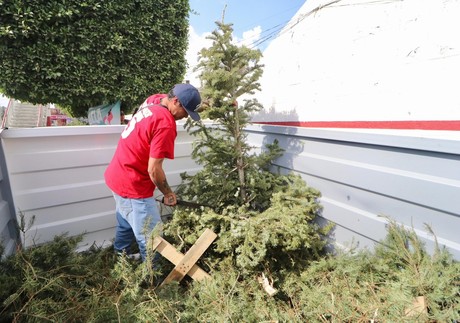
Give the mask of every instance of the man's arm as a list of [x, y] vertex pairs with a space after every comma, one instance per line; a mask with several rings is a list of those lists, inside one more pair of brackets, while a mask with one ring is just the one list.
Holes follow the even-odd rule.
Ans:
[[176, 205], [177, 201], [176, 195], [171, 189], [167, 181], [165, 173], [163, 169], [163, 164], [164, 158], [151, 158], [150, 156], [148, 164], [148, 172], [150, 177], [152, 181], [156, 186], [164, 195], [164, 203], [171, 206]]

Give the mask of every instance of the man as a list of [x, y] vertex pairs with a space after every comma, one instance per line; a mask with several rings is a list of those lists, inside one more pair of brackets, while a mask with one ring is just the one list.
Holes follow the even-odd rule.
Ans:
[[174, 159], [174, 144], [177, 134], [175, 121], [189, 116], [194, 120], [201, 120], [197, 110], [201, 102], [201, 98], [197, 89], [189, 84], [176, 84], [168, 95], [158, 94], [150, 96], [139, 108], [122, 133], [115, 153], [104, 175], [107, 186], [112, 190], [116, 203], [116, 209], [117, 223], [114, 246], [115, 251], [130, 254], [130, 246], [134, 238], [137, 242], [142, 260], [146, 260], [146, 243], [149, 234], [161, 219], [157, 205], [153, 195], [156, 187], [164, 194], [164, 204], [173, 206], [177, 203], [176, 196], [168, 184], [163, 167], [164, 158]]

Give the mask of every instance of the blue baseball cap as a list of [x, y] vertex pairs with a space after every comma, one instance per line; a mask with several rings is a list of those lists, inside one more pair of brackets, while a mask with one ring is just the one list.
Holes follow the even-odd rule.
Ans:
[[190, 84], [186, 83], [184, 84], [176, 84], [173, 88], [173, 94], [177, 97], [184, 108], [192, 119], [196, 121], [200, 121], [200, 116], [196, 111], [199, 107], [201, 103], [201, 98], [198, 90]]

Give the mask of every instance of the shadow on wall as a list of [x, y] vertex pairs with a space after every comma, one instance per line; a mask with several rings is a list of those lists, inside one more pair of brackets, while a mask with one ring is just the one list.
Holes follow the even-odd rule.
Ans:
[[[0, 230], [0, 256], [4, 257], [12, 254], [15, 250], [20, 241], [19, 238], [19, 233], [17, 229], [18, 225], [15, 215], [15, 210], [10, 185], [3, 148], [0, 143], [0, 203], [4, 206], [0, 208]], [[3, 255], [2, 251], [3, 248]]]
[[[261, 147], [262, 151], [266, 151], [266, 144], [272, 144], [275, 139], [277, 139], [281, 148], [284, 150], [283, 155], [274, 161], [274, 166], [281, 169], [281, 171], [288, 171], [294, 170], [293, 157], [303, 152], [304, 147], [302, 142], [294, 135], [298, 132], [298, 127], [277, 126], [269, 125], [270, 121], [283, 121], [287, 120], [292, 121], [299, 121], [299, 117], [296, 111], [294, 110], [283, 112], [276, 112], [273, 107], [268, 111], [263, 110], [253, 117], [252, 123], [257, 124], [263, 124], [261, 128], [263, 129], [265, 135]], [[282, 132], [274, 132], [274, 129], [282, 129]]]
[[[301, 175], [308, 172], [308, 165], [299, 166], [293, 163], [296, 157], [304, 152], [305, 147], [305, 143], [298, 134], [298, 127], [288, 126], [274, 126], [269, 124], [270, 121], [299, 121], [299, 117], [296, 111], [292, 110], [287, 112], [277, 112], [272, 108], [268, 111], [262, 111], [255, 115], [252, 122], [254, 124], [262, 124], [261, 128], [264, 135], [261, 148], [262, 152], [267, 151], [266, 144], [272, 144], [276, 138], [280, 147], [284, 150], [283, 154], [273, 162], [273, 171], [285, 174], [293, 172]], [[333, 253], [335, 250], [335, 227], [329, 233], [327, 239], [328, 243], [326, 247], [326, 251]], [[329, 220], [323, 217], [322, 211], [320, 211], [315, 221], [318, 226], [323, 227], [329, 224]]]

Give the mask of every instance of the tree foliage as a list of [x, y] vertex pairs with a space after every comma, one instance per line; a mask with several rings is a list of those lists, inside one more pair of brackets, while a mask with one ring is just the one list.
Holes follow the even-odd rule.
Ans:
[[179, 247], [185, 250], [191, 246], [205, 228], [210, 228], [218, 234], [215, 248], [207, 253], [206, 260], [209, 266], [216, 269], [229, 262], [245, 276], [261, 272], [272, 273], [280, 280], [286, 271], [299, 270], [322, 253], [326, 244], [325, 236], [331, 227], [322, 228], [315, 224], [321, 209], [319, 202], [320, 192], [308, 186], [299, 176], [279, 174], [272, 166], [274, 160], [283, 154], [276, 140], [259, 150], [248, 144], [245, 129], [250, 122], [250, 114], [260, 108], [260, 104], [250, 96], [259, 88], [258, 80], [261, 76], [263, 66], [259, 63], [261, 51], [235, 45], [232, 40], [232, 25], [218, 22], [217, 27], [209, 38], [213, 41], [211, 48], [201, 49], [199, 67], [202, 85], [201, 92], [207, 107], [203, 115], [214, 123], [188, 122], [188, 128], [196, 136], [192, 156], [203, 168], [194, 174], [182, 174], [183, 183], [177, 192], [180, 197], [212, 207], [195, 210], [177, 209], [172, 219], [165, 227], [165, 236], [170, 240], [180, 242]]
[[[460, 317], [460, 263], [454, 260], [446, 250], [436, 245], [432, 255], [428, 253], [415, 231], [406, 229], [389, 218], [387, 238], [372, 252], [366, 250], [354, 251], [353, 253], [341, 252], [333, 256], [323, 258], [304, 271], [300, 276], [292, 275], [288, 278], [283, 288], [291, 301], [297, 317], [307, 321], [316, 320], [326, 322], [367, 322], [371, 321], [388, 322], [456, 322]], [[416, 311], [413, 303], [416, 297], [426, 297], [428, 308], [424, 311]]]
[[318, 199], [320, 195], [318, 191], [308, 186], [298, 175], [283, 176], [284, 186], [277, 192], [272, 194], [269, 207], [262, 211], [252, 210], [246, 206], [228, 206], [217, 212], [207, 207], [196, 210], [181, 208], [175, 211], [171, 221], [165, 225], [165, 235], [169, 241], [177, 240], [177, 247], [186, 250], [196, 241], [205, 228], [209, 228], [219, 234], [213, 249], [208, 250], [205, 257], [206, 261], [205, 266], [211, 269], [219, 271], [224, 266], [232, 266], [243, 276], [264, 272], [271, 275], [274, 280], [283, 280], [284, 275], [288, 272], [297, 272], [322, 255], [326, 244], [325, 237], [331, 226], [319, 227], [315, 221], [321, 209]]
[[[0, 322], [215, 322], [457, 322], [460, 317], [460, 266], [446, 250], [437, 247], [432, 255], [428, 254], [414, 232], [406, 230], [390, 221], [388, 227], [388, 237], [375, 251], [357, 250], [321, 258], [299, 272], [288, 272], [284, 282], [277, 282], [275, 286], [280, 292], [272, 297], [267, 295], [254, 275], [247, 276], [243, 280], [239, 269], [228, 263], [222, 265], [221, 270], [212, 272], [212, 279], [197, 283], [170, 284], [164, 287], [156, 287], [158, 275], [166, 276], [171, 269], [160, 272], [149, 271], [147, 266], [132, 261], [126, 257], [116, 257], [110, 249], [94, 247], [80, 254], [74, 251], [79, 239], [59, 235], [50, 243], [25, 250], [18, 249], [16, 254], [0, 261]], [[407, 316], [406, 311], [411, 309], [413, 300], [418, 296], [426, 297], [428, 305], [426, 313]]]
[[248, 96], [261, 88], [258, 81], [263, 71], [260, 62], [261, 54], [260, 50], [252, 50], [244, 46], [240, 47], [232, 42], [232, 35], [233, 29], [231, 24], [216, 22], [217, 27], [209, 37], [213, 43], [211, 47], [202, 49], [200, 53], [200, 60], [197, 68], [200, 72], [200, 77], [202, 84], [201, 93], [204, 98], [206, 109], [203, 114], [204, 118], [208, 118], [214, 122], [214, 126], [200, 123], [189, 123], [189, 129], [197, 139], [191, 156], [204, 168], [198, 174], [191, 176], [184, 174], [182, 179], [187, 183], [179, 190], [182, 194], [192, 197], [205, 204], [211, 203], [215, 206], [220, 207], [249, 204], [253, 208], [261, 210], [268, 207], [271, 194], [282, 186], [283, 180], [268, 171], [271, 162], [282, 154], [282, 150], [276, 142], [267, 146], [265, 151], [258, 155], [252, 153], [253, 148], [246, 141], [247, 137], [244, 131], [250, 120], [250, 113], [262, 108], [256, 99], [246, 99], [242, 102], [237, 102], [243, 95]]
[[62, 1], [58, 0], [38, 1], [0, 0], [0, 90], [8, 96], [33, 103], [53, 103], [71, 108], [72, 113], [76, 116], [85, 116], [88, 108], [108, 102], [122, 101], [122, 107], [126, 109], [138, 104], [150, 93], [168, 91], [173, 84], [181, 81], [186, 69], [185, 51], [187, 47], [189, 2], [185, 0], [144, 0], [124, 1], [110, 0]]

